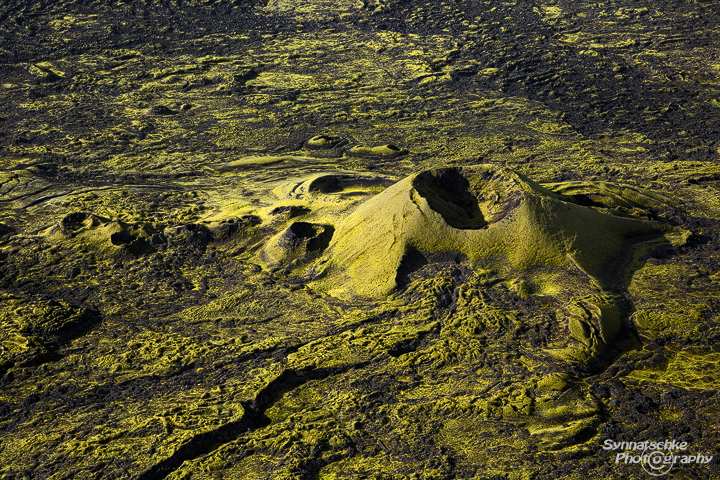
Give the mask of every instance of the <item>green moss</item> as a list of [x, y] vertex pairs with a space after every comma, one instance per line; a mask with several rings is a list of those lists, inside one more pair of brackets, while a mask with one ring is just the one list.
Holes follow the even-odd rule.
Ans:
[[672, 334], [684, 336], [696, 334], [695, 328], [708, 307], [707, 301], [703, 297], [713, 295], [712, 290], [704, 294], [699, 292], [689, 295], [677, 287], [670, 279], [675, 278], [685, 278], [697, 275], [695, 269], [689, 266], [680, 264], [665, 264], [654, 262], [645, 264], [643, 268], [633, 275], [629, 290], [634, 297], [641, 298], [631, 319], [639, 329], [652, 337], [663, 334]]
[[[149, 2], [133, 32], [148, 40], [139, 51], [111, 48], [93, 52], [87, 35], [107, 37], [127, 26], [104, 15], [80, 15], [68, 1], [53, 9], [6, 10], [8, 31], [33, 51], [53, 50], [51, 62], [15, 64], [4, 76], [5, 105], [0, 119], [7, 128], [0, 175], [0, 305], [0, 368], [3, 408], [0, 477], [136, 478], [166, 464], [169, 478], [514, 478], [639, 478], [644, 473], [617, 468], [610, 458], [588, 463], [608, 420], [625, 437], [657, 427], [675, 435], [693, 412], [693, 441], [710, 443], [718, 408], [686, 390], [717, 390], [715, 351], [693, 348], [717, 337], [716, 219], [720, 217], [715, 146], [711, 138], [717, 65], [698, 66], [695, 40], [667, 32], [694, 16], [711, 19], [702, 1], [670, 12], [573, 4], [489, 5], [478, 15], [461, 2], [448, 5], [385, 1], [364, 7], [345, 2], [270, 2], [265, 8], [192, 0], [172, 3], [184, 21], [165, 17], [162, 2]], [[84, 307], [98, 312], [98, 321], [85, 326]], [[647, 347], [621, 354], [637, 336]], [[243, 34], [220, 32], [224, 25], [242, 25]], [[114, 13], [132, 18], [128, 2]], [[314, 242], [334, 229], [331, 243]], [[654, 28], [658, 13], [669, 21]], [[451, 166], [461, 175], [443, 177]]]
[[664, 368], [658, 369], [651, 368], [640, 370], [633, 370], [628, 376], [633, 379], [651, 383], [668, 384], [689, 391], [704, 391], [717, 389], [720, 385], [720, 378], [717, 373], [720, 366], [720, 354], [701, 350], [674, 351]]
[[373, 147], [366, 147], [360, 146], [352, 147], [347, 153], [350, 155], [355, 156], [375, 158], [395, 158], [408, 153], [408, 149], [402, 149], [390, 144], [384, 145]]
[[[412, 176], [394, 185], [358, 209], [340, 225], [330, 245], [328, 270], [331, 278], [346, 275], [352, 279], [354, 290], [361, 295], [374, 296], [388, 295], [397, 285], [397, 275], [403, 261], [414, 250], [431, 253], [448, 252], [462, 252], [476, 265], [489, 261], [497, 268], [512, 268], [520, 270], [533, 266], [566, 266], [579, 268], [600, 285], [610, 285], [612, 281], [608, 274], [613, 262], [624, 253], [626, 238], [662, 232], [663, 228], [660, 224], [606, 215], [591, 209], [564, 201], [541, 187], [505, 170], [486, 166], [472, 169], [438, 170]], [[348, 290], [342, 281], [323, 280], [321, 286], [339, 294]], [[382, 262], [375, 258], [381, 251], [383, 256]]]

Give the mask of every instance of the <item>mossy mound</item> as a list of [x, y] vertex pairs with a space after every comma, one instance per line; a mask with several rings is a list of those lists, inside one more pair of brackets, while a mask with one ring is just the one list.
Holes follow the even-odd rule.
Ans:
[[306, 222], [293, 222], [283, 231], [270, 240], [263, 251], [262, 255], [267, 262], [272, 264], [284, 262], [295, 259], [298, 261], [308, 258], [315, 252], [321, 251], [327, 247], [333, 234], [334, 230], [332, 226], [317, 224]]
[[374, 175], [359, 175], [351, 173], [332, 173], [315, 175], [308, 179], [298, 182], [287, 183], [276, 188], [273, 192], [277, 197], [284, 199], [302, 200], [313, 199], [318, 200], [325, 196], [331, 196], [327, 200], [336, 201], [338, 197], [355, 197], [372, 192], [378, 191], [395, 183], [386, 177]]
[[584, 272], [599, 289], [610, 289], [620, 281], [618, 277], [631, 245], [644, 237], [656, 238], [669, 228], [659, 223], [615, 216], [573, 203], [571, 198], [557, 194], [510, 170], [492, 165], [474, 167], [434, 169], [409, 176], [365, 203], [339, 225], [329, 247], [324, 279], [317, 284], [335, 295], [357, 294], [377, 298], [390, 294], [398, 285], [398, 272], [415, 253], [434, 254], [445, 252], [461, 252], [473, 266], [515, 272], [538, 267], [563, 267]]
[[52, 243], [72, 242], [90, 247], [95, 251], [101, 251], [112, 254], [124, 254], [139, 255], [151, 252], [155, 247], [166, 242], [165, 236], [160, 231], [160, 227], [150, 223], [130, 223], [119, 221], [115, 221], [87, 212], [74, 212], [65, 216], [56, 224], [45, 230], [44, 235], [46, 239]]
[[241, 158], [230, 162], [207, 167], [211, 170], [220, 173], [239, 171], [251, 169], [261, 166], [267, 167], [280, 165], [307, 162], [310, 158], [287, 155], [281, 156], [254, 156]]
[[309, 139], [304, 143], [304, 147], [308, 149], [313, 150], [332, 149], [347, 143], [343, 138], [338, 136], [324, 135], [318, 135]]
[[71, 237], [80, 232], [90, 230], [101, 225], [102, 223], [107, 222], [107, 220], [90, 213], [84, 212], [74, 212], [63, 217], [57, 225], [51, 229], [49, 233], [52, 234], [59, 233], [67, 237]]
[[606, 294], [592, 294], [582, 297], [575, 297], [556, 313], [556, 318], [561, 319], [561, 324], [565, 339], [561, 348], [546, 350], [554, 357], [591, 371], [603, 365], [624, 349], [634, 343], [632, 335], [619, 335], [623, 330], [623, 322], [624, 302], [620, 298]]
[[407, 154], [409, 150], [390, 144], [389, 144], [372, 147], [360, 146], [356, 146], [347, 151], [348, 156], [362, 157], [373, 159], [392, 159]]
[[[236, 236], [246, 236], [252, 233], [256, 227], [262, 223], [261, 218], [255, 215], [242, 215], [238, 216], [233, 216], [208, 223], [207, 227], [212, 239], [219, 242], [231, 239]], [[273, 213], [271, 210], [270, 214], [279, 216], [284, 215], [290, 216], [299, 213], [291, 211], [280, 211]]]

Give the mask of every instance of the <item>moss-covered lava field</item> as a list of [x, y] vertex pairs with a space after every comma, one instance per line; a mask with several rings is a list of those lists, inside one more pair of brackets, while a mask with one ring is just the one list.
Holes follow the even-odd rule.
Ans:
[[716, 456], [720, 447], [720, 9], [713, 0], [233, 0], [4, 0], [0, 6], [0, 479], [476, 480], [647, 479], [652, 472], [678, 479], [720, 479], [718, 461], [673, 464], [669, 474], [656, 465], [620, 461], [606, 442], [678, 441], [688, 445], [684, 453]]

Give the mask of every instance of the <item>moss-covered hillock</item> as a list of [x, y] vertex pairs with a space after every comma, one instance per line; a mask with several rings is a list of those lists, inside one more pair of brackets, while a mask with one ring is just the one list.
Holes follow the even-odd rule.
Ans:
[[[570, 272], [583, 271], [599, 289], [611, 289], [616, 285], [621, 266], [633, 241], [647, 237], [657, 237], [670, 228], [659, 223], [615, 216], [572, 202], [572, 198], [557, 194], [508, 169], [490, 165], [472, 167], [434, 169], [409, 176], [362, 205], [339, 225], [328, 250], [327, 276], [318, 285], [336, 295], [358, 294], [369, 297], [384, 297], [398, 287], [398, 273], [416, 252], [426, 255], [447, 252], [463, 253], [472, 266], [518, 272], [539, 267], [563, 267]], [[552, 289], [551, 285], [539, 285], [541, 289]]]

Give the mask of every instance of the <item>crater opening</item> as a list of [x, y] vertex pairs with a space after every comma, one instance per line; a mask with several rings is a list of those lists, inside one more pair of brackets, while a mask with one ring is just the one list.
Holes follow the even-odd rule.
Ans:
[[111, 234], [110, 240], [113, 245], [119, 246], [131, 243], [136, 238], [124, 231], [114, 232], [116, 233]]
[[322, 225], [305, 222], [294, 222], [285, 231], [278, 242], [278, 246], [288, 251], [293, 252], [304, 244], [307, 252], [323, 250], [327, 248], [334, 233], [334, 227], [327, 225]]
[[67, 215], [60, 222], [63, 227], [69, 231], [74, 231], [86, 226], [87, 223], [92, 221], [92, 215], [88, 213], [82, 212], [75, 212]]
[[444, 170], [424, 172], [417, 176], [413, 183], [415, 189], [428, 203], [431, 208], [442, 216], [448, 225], [457, 229], [480, 229], [486, 227], [488, 223], [485, 218], [479, 206], [477, 197], [470, 191], [470, 183], [458, 169], [444, 169]]

